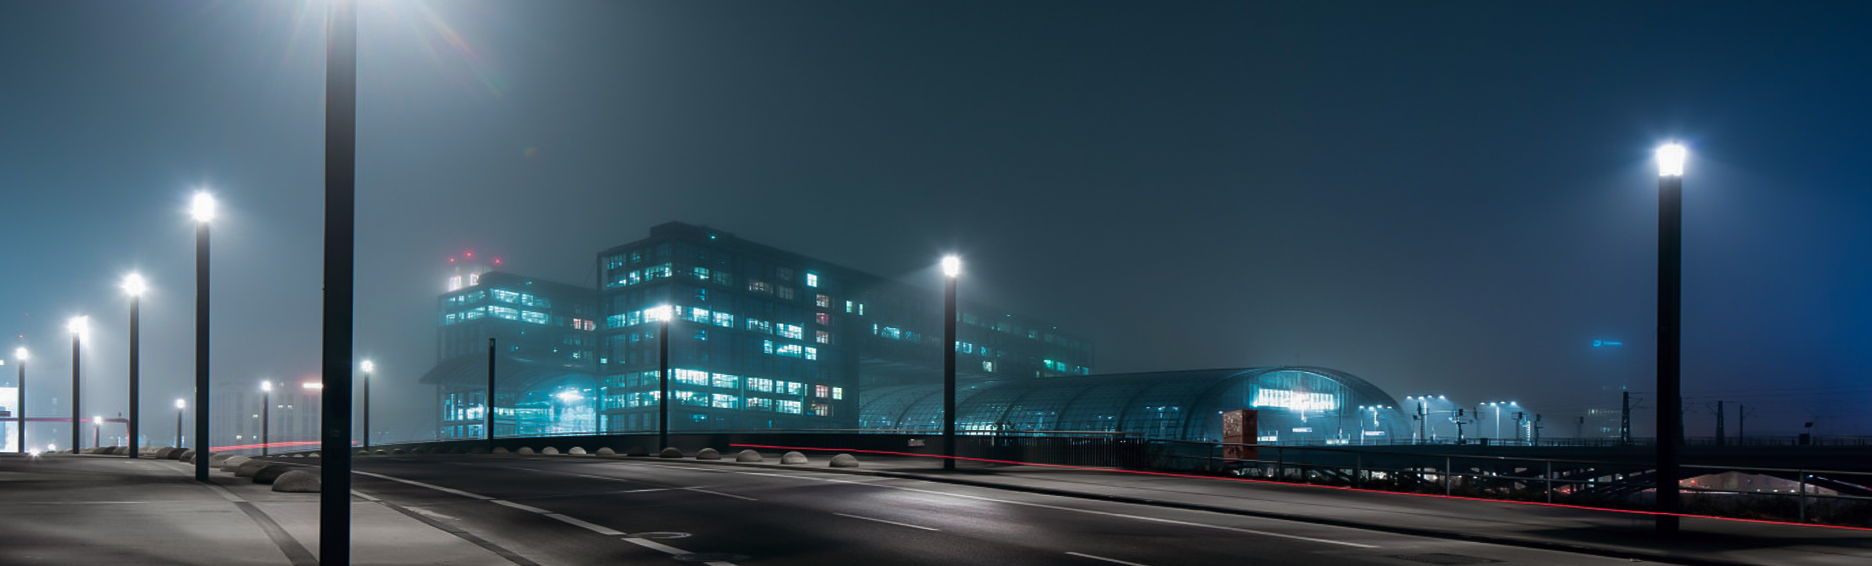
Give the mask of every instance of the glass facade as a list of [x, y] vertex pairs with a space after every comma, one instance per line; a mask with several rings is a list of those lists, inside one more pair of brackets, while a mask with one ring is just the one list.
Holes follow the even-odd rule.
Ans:
[[[1411, 441], [1409, 419], [1390, 396], [1356, 376], [1324, 368], [1280, 367], [1107, 375], [1065, 380], [1013, 380], [980, 382], [958, 386], [958, 431], [1073, 431], [1128, 432], [1153, 438], [1220, 441], [1222, 413], [1242, 409], [1257, 409], [1261, 443], [1360, 444]], [[926, 432], [941, 431], [941, 385], [906, 385], [870, 391], [860, 409], [860, 428]]]
[[595, 382], [598, 315], [596, 294], [592, 289], [464, 265], [449, 280], [450, 290], [438, 298], [438, 364], [422, 381], [435, 385], [442, 438], [477, 438], [485, 436], [488, 339], [495, 339], [498, 392], [494, 411], [496, 436], [588, 433], [596, 429], [601, 393]]

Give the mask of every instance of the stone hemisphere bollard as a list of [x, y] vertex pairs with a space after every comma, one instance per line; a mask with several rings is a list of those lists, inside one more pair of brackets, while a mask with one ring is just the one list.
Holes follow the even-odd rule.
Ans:
[[841, 453], [832, 458], [829, 465], [830, 467], [845, 468], [855, 468], [860, 466], [859, 462], [853, 455]]
[[308, 454], [307, 455], [308, 458], [319, 458], [321, 457], [319, 452], [312, 452]]
[[375, 455], [387, 455], [387, 451], [383, 449], [377, 449], [372, 453]]
[[232, 454], [222, 453], [209, 453], [209, 461], [210, 465], [219, 466], [222, 462], [234, 456]]
[[370, 455], [370, 450], [358, 450], [355, 455], [360, 456], [366, 456]]
[[575, 446], [568, 450], [566, 454], [573, 455], [588, 455], [587, 451], [581, 447]]
[[704, 448], [697, 452], [694, 459], [701, 460], [720, 460], [721, 456], [719, 452], [712, 448]]
[[597, 450], [596, 454], [600, 456], [611, 456], [616, 455], [616, 451], [611, 448], [607, 447], [602, 447]]
[[281, 476], [289, 472], [301, 469], [296, 467], [282, 464], [272, 464], [262, 468], [252, 475], [253, 482], [257, 484], [273, 484]]
[[536, 452], [530, 447], [522, 447], [515, 453], [522, 455], [532, 455]]
[[504, 447], [495, 447], [491, 453], [499, 455], [504, 454], [508, 454], [512, 453], [506, 448]]
[[629, 456], [635, 456], [639, 457], [648, 455], [647, 450], [641, 446], [633, 446], [627, 450], [626, 455]]
[[736, 462], [762, 462], [764, 459], [760, 453], [751, 449], [747, 449], [738, 453], [736, 457]]
[[[389, 453], [392, 455], [404, 455], [406, 452], [402, 449], [392, 449]], [[382, 452], [380, 449], [379, 453], [381, 454]]]
[[235, 456], [222, 461], [219, 467], [220, 470], [226, 472], [234, 472], [240, 465], [252, 460], [252, 458], [241, 456]]
[[807, 464], [807, 459], [802, 453], [795, 451], [789, 451], [784, 454], [781, 459], [781, 463], [787, 465]]
[[665, 447], [659, 454], [659, 458], [682, 458], [684, 455], [680, 449], [673, 447]]
[[540, 452], [540, 454], [547, 455], [559, 455], [560, 451], [555, 447], [549, 446], [544, 448]]
[[249, 460], [236, 467], [234, 471], [236, 477], [252, 477], [260, 470], [268, 466], [279, 465], [262, 460]]
[[281, 475], [274, 480], [272, 490], [276, 492], [311, 493], [319, 493], [321, 486], [320, 477], [314, 473], [302, 470], [291, 470]]
[[192, 464], [194, 463], [196, 452], [193, 450], [184, 450], [177, 458], [180, 462]]

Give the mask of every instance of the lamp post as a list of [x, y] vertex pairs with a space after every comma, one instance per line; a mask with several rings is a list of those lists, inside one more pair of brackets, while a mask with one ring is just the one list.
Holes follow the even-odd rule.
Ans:
[[177, 410], [176, 433], [176, 441], [174, 446], [179, 449], [183, 446], [183, 419], [186, 402], [184, 399], [179, 398], [175, 400], [175, 406]]
[[1656, 370], [1658, 396], [1656, 456], [1658, 469], [1656, 474], [1657, 530], [1660, 534], [1675, 534], [1679, 528], [1680, 493], [1679, 446], [1681, 435], [1680, 345], [1682, 232], [1682, 179], [1687, 152], [1682, 144], [1670, 143], [1657, 148], [1659, 205], [1659, 273]]
[[324, 194], [323, 291], [321, 353], [321, 375], [329, 391], [322, 391], [320, 414], [322, 464], [319, 509], [319, 558], [322, 563], [347, 564], [351, 562], [351, 513], [352, 365], [357, 362], [353, 352], [355, 264], [357, 42], [355, 1], [338, 0], [329, 4], [325, 63]]
[[77, 454], [81, 446], [80, 415], [80, 359], [81, 337], [87, 330], [88, 317], [81, 316], [71, 318], [68, 322], [68, 329], [72, 337], [72, 378], [71, 421], [73, 425], [72, 434], [73, 453]]
[[94, 440], [93, 444], [94, 448], [101, 448], [101, 429], [104, 420], [102, 416], [94, 415], [92, 421], [94, 425]]
[[484, 432], [491, 451], [493, 446], [495, 421], [496, 375], [496, 339], [491, 336], [488, 340], [487, 363], [487, 383], [484, 407]]
[[269, 381], [263, 381], [262, 385], [263, 397], [263, 411], [261, 415], [262, 425], [261, 447], [262, 451], [262, 457], [268, 455], [270, 446], [270, 393], [272, 389], [272, 383]]
[[367, 451], [370, 447], [370, 378], [375, 365], [369, 360], [363, 360], [360, 365], [362, 376], [362, 445]]
[[129, 337], [129, 420], [127, 425], [128, 443], [127, 457], [137, 459], [140, 445], [139, 428], [139, 384], [139, 311], [140, 297], [147, 289], [147, 285], [143, 277], [137, 273], [131, 273], [125, 277], [121, 287], [130, 296]]
[[659, 360], [658, 383], [659, 388], [658, 407], [658, 447], [669, 447], [668, 436], [669, 429], [668, 407], [670, 395], [669, 378], [669, 332], [673, 317], [673, 308], [667, 304], [650, 309], [647, 314], [651, 319], [660, 321], [659, 334]]
[[29, 350], [23, 346], [16, 348], [14, 353], [17, 364], [17, 388], [18, 398], [17, 403], [19, 415], [19, 425], [16, 431], [16, 446], [21, 454], [27, 452], [25, 430], [28, 423], [26, 409], [25, 365], [30, 355]]
[[203, 482], [209, 481], [209, 450], [211, 443], [204, 440], [209, 438], [210, 399], [209, 350], [210, 225], [217, 208], [215, 199], [208, 192], [197, 192], [192, 198], [190, 214], [197, 221], [196, 244], [195, 405], [195, 437], [199, 456], [194, 460], [195, 480]]
[[957, 306], [956, 302], [957, 282], [962, 263], [958, 256], [948, 255], [940, 261], [945, 278], [944, 307], [943, 373], [944, 379], [944, 470], [954, 470], [956, 451], [956, 371], [955, 352], [957, 345]]

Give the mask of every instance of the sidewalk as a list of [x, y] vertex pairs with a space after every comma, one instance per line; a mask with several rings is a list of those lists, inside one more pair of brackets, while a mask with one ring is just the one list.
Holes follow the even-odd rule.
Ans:
[[[211, 471], [212, 487], [193, 481], [193, 466], [172, 460], [100, 455], [43, 455], [37, 458], [6, 454], [0, 456], [0, 524], [0, 564], [166, 564], [216, 566], [241, 565], [313, 565], [318, 545], [317, 493], [280, 493], [227, 472]], [[511, 561], [376, 502], [353, 497], [352, 563], [382, 565], [511, 566]]]
[[[1647, 515], [1557, 506], [1547, 506], [1196, 477], [1141, 474], [1109, 469], [1085, 469], [959, 462], [957, 470], [944, 472], [939, 459], [858, 454], [862, 468], [828, 469], [833, 450], [807, 452], [809, 464], [786, 466], [775, 463], [781, 450], [761, 449], [768, 463], [736, 465], [796, 469], [803, 468], [916, 479], [1012, 490], [1312, 522], [1414, 535], [1482, 541], [1683, 564], [1805, 566], [1861, 566], [1872, 563], [1872, 530], [1854, 530], [1795, 525], [1694, 518], [1682, 518], [1682, 536], [1662, 541], [1653, 532], [1654, 519]], [[730, 464], [738, 447], [724, 452]]]

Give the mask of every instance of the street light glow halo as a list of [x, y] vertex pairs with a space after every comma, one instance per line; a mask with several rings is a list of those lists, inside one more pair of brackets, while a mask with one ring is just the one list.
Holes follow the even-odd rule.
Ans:
[[645, 314], [646, 318], [652, 321], [670, 321], [673, 309], [668, 305], [660, 305], [647, 310]]
[[1682, 144], [1673, 142], [1658, 147], [1656, 151], [1660, 177], [1683, 177], [1685, 163], [1687, 159], [1687, 149]]
[[178, 409], [186, 409], [186, 401], [179, 398], [175, 400], [175, 407]]
[[30, 352], [25, 346], [15, 348], [14, 355], [17, 360], [24, 361], [30, 359]]
[[961, 261], [958, 255], [947, 255], [941, 259], [942, 270], [947, 277], [953, 278], [959, 276], [961, 265]]
[[68, 320], [67, 331], [73, 334], [81, 336], [87, 333], [88, 329], [88, 316], [75, 316]]
[[216, 214], [217, 204], [212, 195], [204, 190], [194, 194], [191, 201], [190, 214], [196, 221], [204, 223], [212, 221]]
[[262, 390], [269, 392], [272, 390], [272, 383], [269, 381], [262, 381]]
[[142, 295], [148, 288], [146, 280], [138, 273], [133, 272], [125, 276], [122, 285], [122, 289], [129, 295], [135, 297]]
[[363, 360], [360, 365], [362, 371], [368, 373], [372, 372], [374, 368], [374, 363], [370, 360]]

